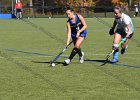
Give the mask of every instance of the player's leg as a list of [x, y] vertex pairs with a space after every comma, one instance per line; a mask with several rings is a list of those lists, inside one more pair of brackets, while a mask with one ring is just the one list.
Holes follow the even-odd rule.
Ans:
[[135, 17], [137, 17], [138, 13], [139, 12], [135, 12]]
[[17, 18], [18, 20], [20, 16], [19, 12], [20, 13], [18, 8], [17, 10]]
[[126, 51], [126, 50], [128, 47], [128, 43], [129, 39], [128, 38], [125, 42], [125, 44], [124, 42], [121, 46], [122, 50], [121, 48], [121, 54], [123, 55]]
[[80, 47], [83, 41], [84, 41], [84, 37], [78, 37], [76, 40], [75, 44], [74, 42], [74, 47], [68, 59], [64, 61], [66, 64], [69, 64], [73, 58], [77, 53], [82, 56], [82, 51], [81, 53]]
[[22, 9], [20, 9], [20, 20], [22, 17]]
[[115, 50], [113, 54], [113, 59], [112, 57], [111, 63], [115, 63], [118, 62], [119, 50], [117, 47], [117, 46], [120, 41], [122, 36], [120, 34], [116, 33], [115, 35], [114, 33], [114, 39], [112, 49], [114, 49]]
[[[79, 62], [82, 63], [84, 62], [84, 53], [79, 46], [78, 56], [79, 54]], [[82, 43], [80, 45], [80, 47], [86, 37], [87, 33], [86, 29], [82, 34], [80, 34], [81, 39], [80, 40], [79, 42], [76, 43]]]
[[[76, 51], [74, 47], [73, 50], [72, 50], [70, 55], [68, 59], [64, 60], [64, 63], [68, 65], [71, 61], [70, 57], [71, 58], [70, 56], [76, 54], [73, 52], [77, 52]], [[76, 35], [72, 35], [73, 45], [75, 46], [77, 40], [76, 39]]]
[[130, 34], [128, 38], [121, 46], [122, 50], [121, 48], [121, 54], [124, 54], [125, 53], [127, 48], [128, 48], [128, 43], [131, 38], [132, 38], [133, 34], [134, 33]]
[[19, 12], [20, 17], [18, 18], [22, 18], [21, 12]]
[[76, 48], [78, 48], [78, 52], [77, 52], [79, 56], [79, 60], [81, 64], [82, 63], [84, 62], [84, 52], [81, 51], [81, 48], [80, 48], [85, 38], [80, 36], [77, 41], [75, 45]]
[[16, 17], [18, 20], [18, 9], [16, 9]]

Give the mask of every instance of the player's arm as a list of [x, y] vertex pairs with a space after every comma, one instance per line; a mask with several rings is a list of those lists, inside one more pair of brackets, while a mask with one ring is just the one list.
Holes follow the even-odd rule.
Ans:
[[82, 17], [84, 16], [78, 15], [79, 18], [83, 26], [79, 31], [81, 32], [85, 30], [87, 27], [87, 25], [84, 18]]
[[116, 20], [114, 20], [112, 28], [115, 29], [115, 28], [117, 24]]
[[67, 40], [66, 45], [68, 45], [70, 41], [71, 37], [71, 28], [69, 22], [66, 23], [67, 29]]
[[132, 32], [130, 25], [131, 24], [127, 24], [128, 33], [127, 33], [126, 37], [127, 39]]
[[80, 33], [84, 31], [87, 27], [87, 25], [84, 18], [82, 17], [84, 16], [78, 15], [79, 18], [83, 26], [77, 33], [77, 37], [79, 37]]
[[[127, 44], [129, 40], [129, 37], [132, 32], [130, 25], [131, 24], [127, 24], [127, 26], [126, 26], [128, 30], [128, 32], [125, 38], [126, 38], [125, 41], [121, 46], [122, 48], [126, 48], [125, 47]], [[122, 40], [123, 40], [123, 39], [122, 38]]]
[[130, 24], [130, 20], [129, 19], [131, 18], [127, 17], [123, 19], [125, 20], [124, 21], [126, 25], [127, 30], [128, 29], [127, 33], [128, 32], [126, 36], [127, 39], [132, 32]]
[[110, 35], [116, 34], [114, 32], [114, 30], [117, 24], [116, 20], [114, 20], [113, 25], [110, 29], [109, 32]]

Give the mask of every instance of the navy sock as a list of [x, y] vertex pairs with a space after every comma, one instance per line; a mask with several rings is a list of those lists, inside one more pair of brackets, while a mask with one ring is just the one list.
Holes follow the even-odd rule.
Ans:
[[78, 50], [78, 54], [81, 58], [82, 55], [81, 48], [79, 48]]

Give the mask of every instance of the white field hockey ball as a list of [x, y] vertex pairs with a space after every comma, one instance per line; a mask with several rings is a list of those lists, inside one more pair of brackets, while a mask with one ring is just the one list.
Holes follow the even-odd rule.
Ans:
[[55, 63], [52, 63], [51, 66], [54, 67], [55, 67]]

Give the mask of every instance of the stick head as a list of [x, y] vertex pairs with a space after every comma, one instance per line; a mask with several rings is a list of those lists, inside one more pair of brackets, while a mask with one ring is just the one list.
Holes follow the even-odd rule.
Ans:
[[103, 66], [107, 63], [108, 63], [109, 59], [108, 61], [108, 57], [104, 62], [104, 63], [100, 65]]

